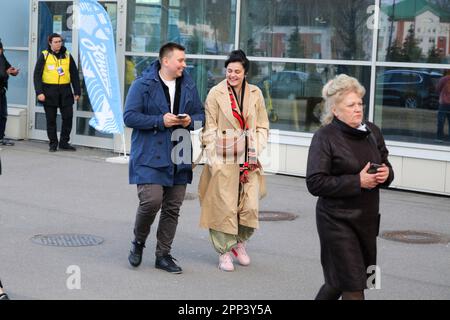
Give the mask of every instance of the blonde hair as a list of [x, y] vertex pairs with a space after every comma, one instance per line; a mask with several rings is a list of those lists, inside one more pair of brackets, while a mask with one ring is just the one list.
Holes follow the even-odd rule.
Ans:
[[326, 83], [322, 90], [322, 96], [324, 100], [324, 108], [323, 112], [321, 116], [321, 122], [324, 127], [326, 125], [332, 122], [333, 116], [332, 107], [338, 103], [343, 99], [344, 94], [351, 92], [358, 94], [362, 98], [365, 94], [366, 90], [359, 82], [356, 78], [349, 76], [345, 74], [341, 74]]

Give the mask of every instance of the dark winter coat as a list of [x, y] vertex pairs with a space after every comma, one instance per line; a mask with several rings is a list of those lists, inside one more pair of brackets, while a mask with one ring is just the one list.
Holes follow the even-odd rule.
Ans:
[[[313, 137], [309, 152], [306, 181], [309, 192], [319, 197], [316, 207], [316, 220], [321, 246], [321, 261], [326, 283], [342, 291], [359, 291], [365, 289], [368, 275], [367, 268], [372, 265], [376, 265], [376, 238], [378, 234], [380, 218], [379, 211], [379, 187], [389, 185], [394, 177], [392, 167], [388, 160], [388, 153], [380, 129], [370, 122], [366, 123], [368, 131], [363, 131], [352, 128], [335, 118], [332, 123], [318, 130]], [[386, 182], [371, 190], [360, 188], [360, 172], [368, 162], [380, 164], [385, 163], [389, 168], [390, 173]]]
[[[129, 167], [129, 183], [134, 184], [154, 184], [169, 186], [191, 183], [192, 179], [192, 162], [180, 164], [175, 166], [171, 156], [174, 145], [171, 139], [174, 128], [165, 128], [163, 116], [171, 110], [158, 74], [160, 67], [159, 61], [155, 61], [139, 78], [134, 81], [128, 93], [125, 105], [124, 121], [127, 126], [133, 129], [131, 140], [131, 147]], [[202, 104], [196, 87], [192, 79], [185, 70], [182, 77], [179, 113], [188, 113], [192, 120], [191, 125], [185, 129], [189, 137], [189, 130], [194, 130], [195, 121], [200, 129], [204, 124], [205, 118], [204, 108]]]
[[9, 76], [7, 72], [7, 71], [11, 66], [9, 62], [7, 60], [3, 53], [0, 56], [0, 91], [8, 87], [8, 80]]
[[[46, 98], [44, 104], [47, 106], [53, 106], [57, 107], [61, 106], [65, 107], [74, 105], [74, 95], [81, 96], [80, 82], [78, 69], [71, 54], [70, 57], [70, 65], [69, 69], [70, 74], [71, 84], [47, 84], [42, 81], [42, 76], [46, 61], [46, 57], [41, 53], [36, 63], [34, 71], [34, 84], [36, 95], [37, 96], [43, 93]], [[58, 58], [64, 57], [67, 49], [63, 46], [59, 52], [60, 53], [53, 53], [49, 46], [48, 50], [50, 54], [54, 54]], [[73, 92], [71, 91], [73, 86]]]

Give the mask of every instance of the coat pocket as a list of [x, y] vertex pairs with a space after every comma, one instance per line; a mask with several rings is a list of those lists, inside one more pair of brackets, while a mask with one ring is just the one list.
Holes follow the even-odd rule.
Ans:
[[137, 164], [139, 165], [146, 166], [154, 168], [161, 168], [170, 166], [171, 162], [167, 159], [162, 154], [158, 154], [155, 150], [151, 152], [145, 154], [141, 154], [141, 155], [138, 159]]

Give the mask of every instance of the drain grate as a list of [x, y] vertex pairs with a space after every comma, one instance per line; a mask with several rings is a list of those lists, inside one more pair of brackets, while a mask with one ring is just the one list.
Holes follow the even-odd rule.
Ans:
[[37, 235], [31, 238], [31, 241], [36, 244], [47, 246], [66, 247], [73, 247], [94, 246], [102, 244], [105, 240], [102, 238], [97, 236], [85, 234], [51, 234], [47, 235]]
[[450, 242], [450, 236], [442, 234], [432, 232], [422, 231], [415, 231], [408, 230], [404, 231], [385, 231], [381, 234], [381, 238], [388, 240], [401, 242], [413, 244], [434, 244], [441, 243], [446, 244]]
[[197, 194], [191, 193], [186, 193], [185, 196], [184, 200], [194, 200], [198, 198]]
[[299, 216], [293, 213], [277, 211], [259, 211], [259, 220], [262, 221], [290, 221], [294, 220]]

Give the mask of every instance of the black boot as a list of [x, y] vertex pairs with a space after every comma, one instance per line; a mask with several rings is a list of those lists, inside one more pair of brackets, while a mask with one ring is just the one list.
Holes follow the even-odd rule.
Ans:
[[[1, 293], [0, 296], [0, 300], [9, 300], [9, 298], [7, 294], [5, 293]], [[0, 288], [3, 289], [3, 286], [0, 279]]]
[[141, 263], [142, 259], [143, 250], [145, 247], [145, 243], [141, 243], [135, 240], [135, 241], [132, 242], [132, 245], [128, 259], [130, 264], [134, 267], [138, 267]]
[[71, 151], [76, 151], [76, 148], [72, 145], [68, 143], [59, 143], [59, 148], [60, 150]]
[[316, 300], [337, 300], [341, 297], [342, 293], [343, 292], [325, 283], [320, 289], [315, 299]]
[[182, 272], [182, 268], [175, 263], [174, 260], [176, 261], [175, 257], [174, 259], [170, 254], [169, 254], [162, 256], [158, 256], [156, 257], [155, 266], [156, 268], [164, 270], [170, 273], [177, 274], [181, 274]]

